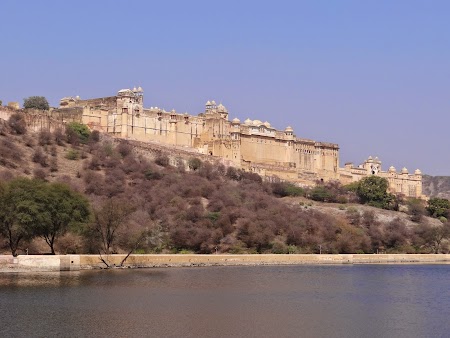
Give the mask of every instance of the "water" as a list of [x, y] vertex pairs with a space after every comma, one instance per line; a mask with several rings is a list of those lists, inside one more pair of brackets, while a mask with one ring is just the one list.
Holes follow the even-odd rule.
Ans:
[[339, 266], [278, 266], [179, 268], [22, 274], [12, 273], [0, 274], [0, 337], [448, 337], [450, 333], [450, 265], [343, 265]]

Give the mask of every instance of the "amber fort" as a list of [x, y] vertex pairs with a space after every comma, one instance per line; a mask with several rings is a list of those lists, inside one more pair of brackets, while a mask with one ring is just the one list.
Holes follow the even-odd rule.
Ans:
[[[196, 115], [165, 110], [157, 107], [144, 108], [144, 92], [142, 87], [119, 90], [115, 96], [90, 99], [82, 99], [78, 97], [65, 97], [61, 99], [59, 108], [52, 110], [49, 114], [65, 121], [79, 121], [100, 132], [119, 138], [167, 147], [168, 151], [172, 149], [187, 149], [193, 153], [219, 160], [224, 164], [259, 174], [266, 179], [276, 178], [302, 185], [312, 185], [319, 181], [337, 180], [344, 184], [354, 182], [370, 175], [385, 177], [389, 182], [391, 192], [409, 197], [425, 198], [422, 194], [422, 174], [419, 169], [411, 173], [405, 168], [398, 171], [393, 166], [383, 172], [380, 159], [370, 157], [361, 164], [346, 163], [343, 167], [339, 167], [339, 146], [333, 143], [310, 140], [296, 136], [292, 127], [288, 126], [283, 130], [278, 130], [266, 121], [234, 118], [230, 119], [230, 113], [224, 105], [213, 100], [206, 102], [204, 111]], [[34, 124], [43, 122], [35, 118]]]

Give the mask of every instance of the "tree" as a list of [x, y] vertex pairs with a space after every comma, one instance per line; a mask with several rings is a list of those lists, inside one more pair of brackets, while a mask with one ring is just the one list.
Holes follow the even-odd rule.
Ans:
[[29, 109], [49, 110], [49, 104], [46, 98], [42, 96], [31, 96], [29, 97], [24, 99], [24, 108]]
[[446, 199], [442, 198], [431, 198], [428, 202], [427, 210], [430, 215], [431, 216], [436, 218], [443, 217], [447, 217], [450, 209], [450, 201]]
[[377, 176], [371, 176], [361, 179], [358, 185], [356, 192], [361, 202], [361, 203], [370, 205], [376, 207], [386, 209], [395, 209], [396, 205], [396, 201], [395, 196], [387, 192], [389, 184], [387, 179]]
[[450, 221], [443, 224], [438, 226], [436, 226], [427, 224], [423, 224], [418, 230], [420, 236], [423, 240], [425, 245], [431, 248], [435, 254], [440, 252], [442, 244], [445, 240], [450, 238]]
[[99, 207], [93, 209], [94, 218], [92, 226], [94, 231], [99, 237], [101, 244], [101, 249], [104, 254], [110, 254], [111, 249], [116, 239], [117, 233], [120, 228], [126, 225], [126, 221], [129, 216], [135, 209], [129, 202], [118, 197], [114, 197], [107, 200]]
[[7, 238], [10, 249], [13, 256], [17, 256], [17, 251], [19, 244], [22, 240], [29, 240], [35, 236], [33, 225], [36, 222], [42, 222], [43, 218], [43, 214], [42, 205], [39, 204], [37, 195], [40, 193], [43, 183], [39, 181], [22, 178], [18, 178], [7, 183], [0, 183], [0, 234]]
[[425, 213], [424, 201], [420, 199], [414, 198], [412, 198], [407, 200], [408, 212], [411, 216], [411, 220], [414, 222], [418, 222], [417, 223], [421, 221]]
[[44, 238], [51, 250], [51, 254], [55, 254], [54, 246], [56, 238], [64, 234], [70, 226], [78, 223], [82, 223], [87, 221], [89, 217], [89, 203], [85, 197], [69, 188], [68, 186], [62, 183], [51, 183], [43, 186], [39, 196], [43, 199], [39, 202], [44, 203], [42, 208], [43, 214], [41, 218], [42, 222], [37, 222], [33, 224], [35, 234]]

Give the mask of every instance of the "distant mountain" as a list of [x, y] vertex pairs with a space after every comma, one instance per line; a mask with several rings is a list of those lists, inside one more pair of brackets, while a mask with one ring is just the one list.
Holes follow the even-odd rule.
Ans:
[[423, 175], [423, 192], [427, 195], [433, 197], [437, 197], [450, 199], [450, 176], [435, 176]]

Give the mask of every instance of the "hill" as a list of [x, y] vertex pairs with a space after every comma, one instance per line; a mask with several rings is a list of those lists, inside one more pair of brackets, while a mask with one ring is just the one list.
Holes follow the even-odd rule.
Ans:
[[423, 175], [423, 192], [427, 195], [431, 197], [436, 197], [450, 199], [450, 176], [435, 176]]
[[[416, 214], [404, 206], [404, 212], [389, 211], [352, 203], [355, 198], [340, 186], [320, 186], [320, 191], [335, 191], [337, 203], [320, 203], [297, 195], [312, 196], [314, 191], [303, 190], [282, 182], [263, 182], [260, 176], [216, 163], [210, 163], [195, 157], [170, 157], [159, 148], [156, 152], [149, 147], [92, 133], [83, 141], [76, 135], [56, 130], [52, 132], [22, 133], [4, 121], [0, 125], [0, 182], [6, 183], [19, 176], [51, 182], [63, 182], [87, 197], [90, 202], [92, 213], [91, 222], [70, 229], [56, 240], [56, 251], [60, 253], [164, 252], [229, 253], [316, 253], [430, 252], [447, 251], [444, 238], [437, 238], [434, 229], [443, 228], [437, 220], [422, 216], [423, 210]], [[23, 241], [20, 251], [45, 252], [49, 249], [41, 238], [37, 237], [27, 242]], [[4, 240], [2, 250], [7, 253], [8, 249]]]

